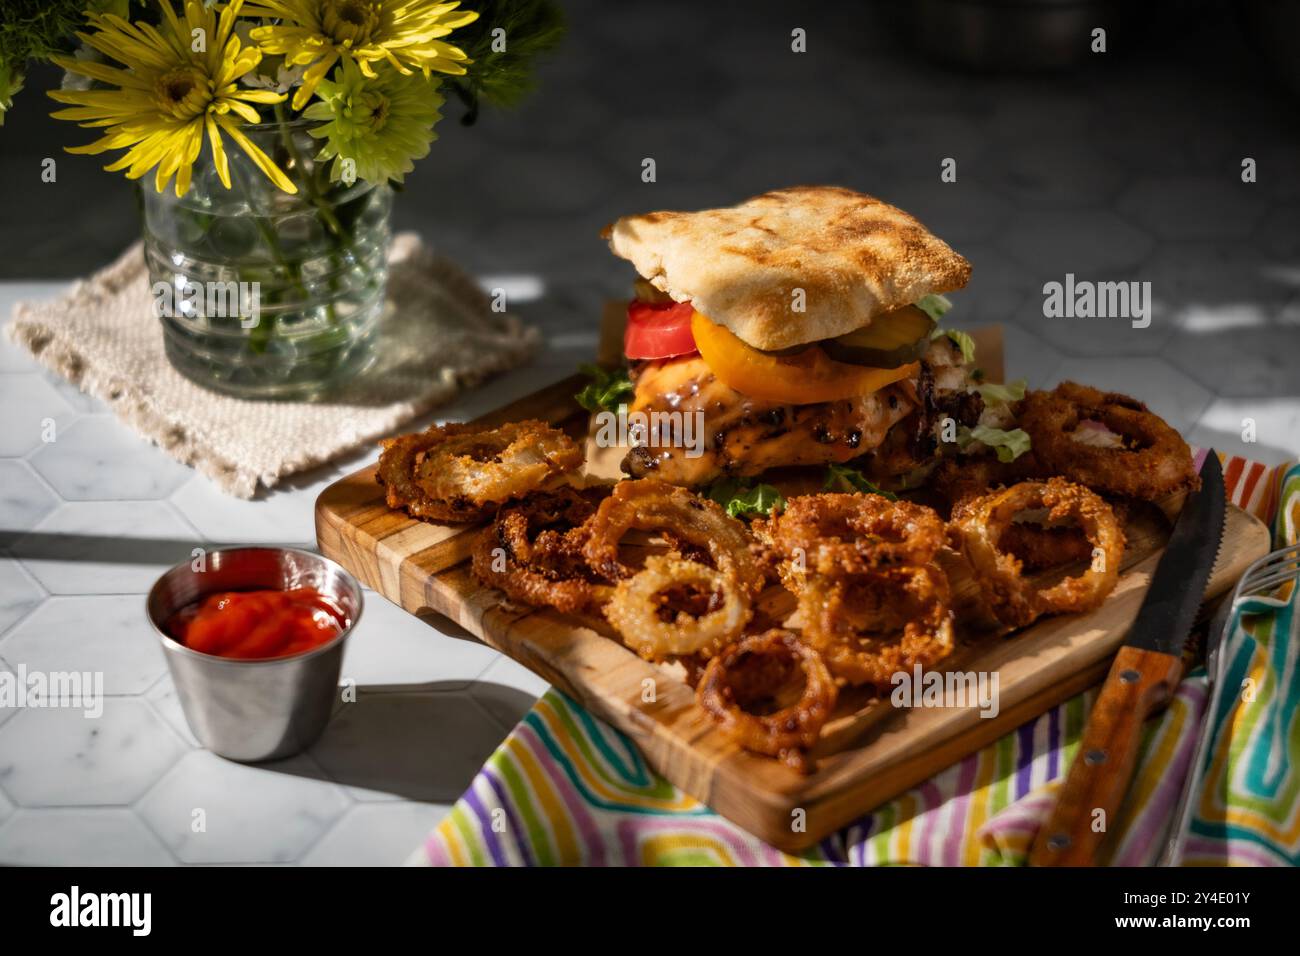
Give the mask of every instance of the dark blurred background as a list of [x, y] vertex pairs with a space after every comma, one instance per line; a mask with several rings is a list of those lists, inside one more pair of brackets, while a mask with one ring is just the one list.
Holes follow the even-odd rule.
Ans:
[[[396, 220], [480, 274], [539, 275], [543, 294], [520, 310], [550, 332], [551, 361], [585, 357], [601, 299], [626, 291], [631, 271], [607, 253], [597, 231], [621, 213], [730, 204], [765, 189], [799, 183], [841, 183], [879, 196], [915, 214], [973, 263], [974, 279], [955, 299], [954, 325], [1006, 324], [1007, 369], [1037, 386], [1068, 377], [1138, 393], [1194, 440], [1269, 460], [1300, 453], [1300, 92], [1292, 48], [1300, 26], [1300, 2], [1208, 0], [921, 0], [893, 3], [717, 3], [564, 1], [570, 35], [542, 67], [538, 92], [514, 113], [485, 113], [476, 127], [462, 128], [451, 104], [430, 157], [418, 164], [396, 206]], [[44, 91], [59, 82], [52, 70], [33, 73], [0, 132], [4, 250], [0, 279], [76, 277], [109, 261], [139, 233], [131, 183], [101, 169], [105, 158], [66, 155], [61, 146], [87, 142], [94, 134], [50, 118]], [[1081, 278], [1150, 280], [1157, 309], [1149, 329], [1116, 319], [1048, 320], [1042, 314], [1042, 285], [1070, 271]], [[58, 158], [57, 184], [39, 180], [44, 157]], [[940, 162], [948, 156], [957, 162], [957, 182], [940, 183]], [[1258, 183], [1243, 184], [1240, 165], [1247, 156], [1257, 161]], [[1257, 422], [1258, 444], [1242, 445], [1242, 419]], [[1091, 52], [1091, 29], [1106, 28], [1106, 53]], [[642, 159], [656, 160], [657, 182], [641, 181]], [[790, 49], [795, 28], [806, 31], [806, 53]]]

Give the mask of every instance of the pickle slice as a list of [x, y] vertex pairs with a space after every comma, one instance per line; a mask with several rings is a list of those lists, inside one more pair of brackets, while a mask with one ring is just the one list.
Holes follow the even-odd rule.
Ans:
[[837, 361], [879, 368], [894, 368], [918, 360], [927, 349], [930, 335], [936, 324], [929, 316], [914, 306], [908, 306], [877, 317], [867, 326], [841, 336], [820, 343], [827, 354]]
[[637, 300], [654, 305], [666, 305], [674, 303], [672, 297], [652, 285], [648, 280], [638, 276], [634, 283], [634, 293]]

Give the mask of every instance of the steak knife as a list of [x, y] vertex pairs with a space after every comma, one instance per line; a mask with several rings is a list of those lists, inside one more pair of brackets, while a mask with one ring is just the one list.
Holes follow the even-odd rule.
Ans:
[[1182, 653], [1194, 623], [1220, 547], [1227, 503], [1219, 457], [1210, 449], [1200, 471], [1201, 489], [1189, 493], [1135, 620], [1117, 654], [1086, 725], [1078, 751], [1050, 818], [1038, 833], [1028, 858], [1031, 866], [1092, 866], [1117, 814], [1135, 767], [1144, 719], [1168, 702], [1183, 674]]

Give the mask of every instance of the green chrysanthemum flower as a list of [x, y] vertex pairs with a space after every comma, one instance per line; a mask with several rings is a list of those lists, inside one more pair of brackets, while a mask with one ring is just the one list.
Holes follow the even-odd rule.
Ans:
[[437, 92], [438, 82], [418, 74], [403, 74], [393, 70], [382, 71], [374, 78], [364, 76], [355, 63], [345, 59], [330, 80], [323, 80], [316, 91], [321, 101], [312, 104], [303, 114], [308, 119], [324, 121], [310, 133], [326, 141], [317, 158], [321, 160], [335, 159], [330, 173], [333, 181], [359, 179], [378, 184], [390, 179], [400, 183], [414, 167], [414, 161], [427, 155], [436, 134], [433, 128], [441, 117], [439, 110], [445, 99]]
[[22, 90], [24, 78], [21, 72], [12, 68], [9, 64], [0, 61], [0, 127], [4, 122], [4, 116], [7, 110], [11, 108], [13, 97]]

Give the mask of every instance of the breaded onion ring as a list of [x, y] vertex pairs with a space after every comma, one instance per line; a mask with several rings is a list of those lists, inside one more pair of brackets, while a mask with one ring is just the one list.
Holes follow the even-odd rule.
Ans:
[[679, 544], [684, 543], [707, 551], [716, 569], [735, 578], [751, 597], [757, 595], [764, 585], [764, 575], [758, 561], [750, 552], [747, 530], [742, 522], [727, 515], [717, 503], [700, 497], [688, 490], [653, 478], [620, 481], [588, 523], [589, 537], [584, 548], [587, 559], [597, 574], [614, 579], [630, 577], [636, 571], [619, 560], [619, 543], [629, 530], [657, 531]]
[[925, 669], [936, 665], [953, 651], [955, 636], [947, 576], [934, 564], [882, 568], [861, 574], [810, 577], [799, 601], [805, 640], [821, 654], [832, 674], [852, 685], [872, 685], [881, 690], [888, 688], [895, 673], [909, 671], [918, 663]]
[[797, 594], [805, 574], [859, 573], [886, 566], [929, 563], [945, 542], [945, 527], [938, 514], [928, 507], [905, 501], [892, 501], [876, 494], [825, 493], [792, 497], [782, 512], [764, 522], [755, 521], [755, 534], [785, 560], [779, 568], [783, 582]]
[[[1023, 514], [1007, 526], [998, 543], [999, 550], [1013, 555], [1021, 561], [1025, 570], [1033, 572], [1091, 560], [1093, 546], [1076, 525], [1054, 525], [1038, 520], [1020, 520], [1029, 516]], [[990, 492], [964, 497], [952, 507], [949, 525], [950, 546], [953, 550], [962, 551], [961, 535], [959, 528], [962, 519], [982, 503]], [[1110, 505], [1122, 527], [1125, 519], [1123, 506]]]
[[[837, 691], [828, 669], [818, 653], [788, 631], [773, 629], [731, 645], [711, 660], [697, 688], [697, 702], [716, 722], [745, 749], [779, 758], [801, 773], [811, 769], [805, 752], [815, 745], [820, 731], [835, 706]], [[803, 674], [803, 690], [796, 702], [762, 714], [753, 712], [765, 704], [774, 705], [778, 693], [799, 670]]]
[[[1044, 482], [1024, 482], [969, 502], [954, 522], [965, 554], [994, 614], [1007, 626], [1022, 628], [1044, 614], [1080, 612], [1098, 607], [1116, 586], [1125, 545], [1125, 535], [1110, 506], [1089, 489], [1057, 477]], [[1016, 515], [1024, 510], [1047, 508], [1047, 524], [1062, 525], [1073, 519], [1093, 550], [1100, 548], [1102, 560], [1077, 577], [1069, 577], [1042, 591], [1022, 576], [1023, 561], [1000, 546]]]
[[[731, 575], [696, 562], [664, 555], [654, 555], [647, 558], [641, 571], [618, 582], [604, 609], [605, 616], [630, 648], [647, 660], [660, 661], [687, 655], [711, 656], [739, 635], [751, 616], [750, 595]], [[673, 608], [673, 598], [695, 599], [696, 607], [688, 609]]]
[[382, 441], [376, 480], [386, 487], [386, 502], [390, 508], [403, 508], [415, 518], [468, 522], [488, 515], [498, 505], [538, 489], [553, 477], [579, 469], [583, 463], [583, 451], [567, 434], [539, 420], [527, 420], [492, 428], [483, 425], [450, 423], [433, 427], [422, 433], [404, 435]]
[[537, 606], [550, 606], [565, 613], [590, 612], [606, 601], [613, 592], [612, 584], [593, 574], [581, 551], [587, 536], [584, 525], [608, 490], [599, 486], [582, 490], [567, 487], [549, 492], [534, 493], [519, 503], [500, 509], [493, 523], [479, 536], [472, 554], [472, 573], [482, 584], [502, 590], [514, 601]]
[[998, 543], [999, 550], [1012, 554], [1021, 561], [1025, 570], [1034, 572], [1091, 560], [1093, 546], [1077, 527], [1056, 527], [1030, 522], [1015, 521], [1008, 526]]
[[[1017, 413], [1019, 426], [1030, 435], [1035, 456], [1047, 474], [1061, 475], [1090, 488], [1146, 500], [1155, 500], [1181, 489], [1192, 489], [1200, 484], [1189, 447], [1176, 430], [1134, 398], [1065, 381], [1051, 392], [1032, 391], [1021, 402]], [[1099, 422], [1121, 440], [1114, 448], [1078, 441], [1074, 435], [1081, 422]]]

